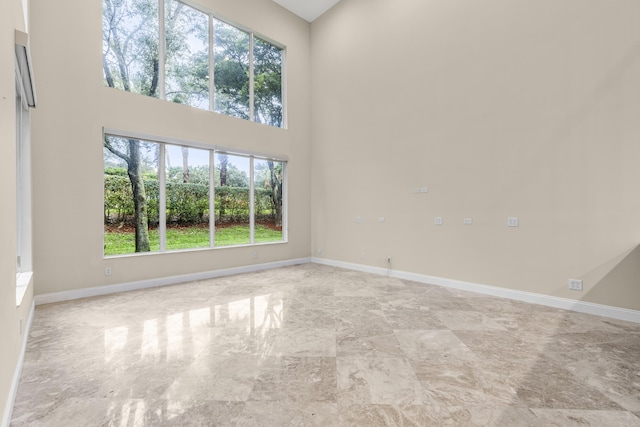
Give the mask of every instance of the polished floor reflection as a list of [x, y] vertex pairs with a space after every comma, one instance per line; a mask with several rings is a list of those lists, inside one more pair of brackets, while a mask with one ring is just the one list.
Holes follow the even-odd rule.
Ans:
[[36, 307], [11, 426], [399, 426], [640, 426], [640, 325], [314, 264], [305, 265]]

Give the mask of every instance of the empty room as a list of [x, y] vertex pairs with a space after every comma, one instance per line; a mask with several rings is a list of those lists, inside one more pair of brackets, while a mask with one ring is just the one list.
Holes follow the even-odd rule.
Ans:
[[640, 2], [634, 0], [62, 0], [4, 0], [0, 9], [0, 276], [0, 426], [640, 426]]

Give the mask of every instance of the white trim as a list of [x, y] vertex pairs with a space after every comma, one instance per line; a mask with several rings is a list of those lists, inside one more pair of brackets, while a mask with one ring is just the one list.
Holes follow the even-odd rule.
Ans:
[[215, 151], [209, 151], [209, 218], [209, 238], [210, 242], [209, 247], [214, 249], [215, 245], [215, 163], [216, 157]]
[[15, 64], [14, 66], [15, 72], [16, 92], [17, 90], [16, 96], [20, 98], [21, 103], [23, 111], [28, 111], [29, 107], [27, 102], [24, 84], [22, 77], [22, 73], [19, 64], [19, 59], [17, 55], [15, 55]]
[[546, 306], [627, 321], [640, 323], [640, 311], [575, 300], [535, 293], [515, 290], [415, 273], [394, 270], [390, 271], [386, 268], [376, 267], [321, 258], [312, 257], [280, 261], [176, 276], [82, 289], [38, 295], [34, 296], [34, 304], [38, 305], [129, 291], [163, 286], [193, 281], [259, 271], [308, 263], [314, 263], [380, 275], [427, 284], [435, 285]]
[[249, 34], [249, 116], [250, 114], [249, 121], [255, 122], [255, 82], [255, 74], [254, 67], [255, 69], [254, 50], [255, 49], [254, 42], [254, 35], [251, 31]]
[[22, 333], [22, 343], [20, 353], [16, 365], [13, 378], [5, 406], [4, 415], [1, 426], [5, 427], [9, 427], [12, 415], [13, 408], [17, 394], [18, 387], [23, 365], [26, 348], [34, 314], [35, 308], [35, 300], [32, 302], [26, 326]]
[[241, 31], [247, 33], [252, 33], [258, 37], [280, 48], [285, 49], [287, 46], [275, 40], [265, 36], [260, 33], [253, 30], [234, 20], [219, 14], [214, 10], [195, 1], [191, 0], [177, 0], [203, 13], [211, 15], [214, 19], [222, 22], [225, 24], [232, 26]]
[[331, 266], [338, 267], [422, 283], [435, 285], [499, 297], [573, 311], [633, 322], [640, 323], [640, 311], [575, 300], [535, 293], [515, 290], [456, 280], [408, 272], [344, 262], [321, 258], [312, 257], [310, 262]]
[[308, 263], [310, 262], [310, 258], [295, 259], [252, 265], [180, 275], [125, 283], [73, 290], [39, 295], [34, 296], [35, 304], [38, 305], [104, 295], [128, 291], [171, 285], [193, 281], [253, 272]]
[[209, 94], [209, 111], [215, 112], [215, 80], [214, 82], [215, 57], [214, 53], [215, 47], [215, 34], [214, 17], [212, 13], [208, 13], [208, 28], [209, 32], [208, 47], [209, 62], [208, 66]]
[[158, 135], [146, 133], [119, 129], [107, 127], [103, 127], [103, 138], [107, 135], [117, 137], [142, 140], [150, 142], [161, 143], [202, 149], [207, 150], [213, 150], [233, 155], [238, 155], [248, 157], [252, 156], [260, 159], [287, 162], [289, 161], [289, 156], [283, 155], [272, 154], [250, 150], [246, 150], [213, 144]]
[[19, 30], [15, 30], [15, 50], [16, 58], [20, 72], [20, 77], [22, 82], [28, 105], [31, 107], [36, 107], [36, 93], [33, 69], [29, 43], [29, 35]]
[[158, 93], [159, 99], [166, 100], [166, 84], [165, 80], [166, 72], [166, 43], [165, 20], [165, 0], [158, 0], [158, 53]]
[[22, 304], [25, 295], [26, 295], [27, 291], [32, 284], [33, 274], [32, 270], [27, 272], [21, 272], [16, 275], [16, 307], [20, 307]]
[[166, 182], [166, 144], [158, 144], [158, 217], [159, 225], [158, 223], [159, 251], [162, 252], [166, 252], [166, 218], [167, 206], [166, 195], [167, 191]]
[[[249, 221], [250, 241], [250, 245], [255, 245], [255, 196], [256, 198], [255, 189], [255, 172], [254, 157], [250, 157], [249, 160]], [[215, 216], [215, 210], [214, 213]]]
[[282, 186], [283, 190], [282, 203], [282, 222], [283, 242], [288, 242], [288, 220], [289, 222], [288, 213], [289, 204], [288, 199], [288, 163], [284, 162], [282, 164]]
[[287, 117], [288, 113], [287, 90], [288, 85], [287, 76], [287, 62], [286, 49], [282, 47], [281, 54], [281, 94], [282, 114], [282, 118], [281, 129], [288, 129], [288, 121]]

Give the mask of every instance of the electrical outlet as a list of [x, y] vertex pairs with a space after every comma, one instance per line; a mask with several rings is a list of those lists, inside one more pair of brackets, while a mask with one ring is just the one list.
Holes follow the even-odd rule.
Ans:
[[362, 217], [358, 216], [356, 217], [355, 218], [355, 222], [357, 223], [361, 223], [362, 221]]
[[464, 218], [463, 222], [465, 226], [466, 225], [472, 225], [473, 223], [473, 222], [472, 218]]
[[412, 187], [412, 192], [415, 193], [420, 193], [420, 188], [416, 187], [414, 187], [413, 189]]
[[428, 193], [428, 187], [421, 187], [420, 190], [421, 193]]
[[443, 218], [441, 217], [435, 217], [434, 221], [435, 225], [443, 225]]
[[378, 220], [380, 222], [385, 222], [385, 217], [379, 217]]
[[583, 281], [578, 279], [569, 279], [568, 282], [568, 286], [569, 290], [583, 291]]
[[105, 270], [105, 276], [111, 276], [112, 274], [112, 268], [110, 267], [106, 267]]
[[518, 227], [519, 225], [519, 221], [518, 217], [508, 217], [507, 222], [507, 226], [510, 227]]

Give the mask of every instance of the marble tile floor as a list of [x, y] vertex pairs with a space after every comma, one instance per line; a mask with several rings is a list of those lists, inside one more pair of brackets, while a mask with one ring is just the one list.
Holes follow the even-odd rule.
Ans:
[[305, 265], [41, 306], [36, 308], [10, 426], [539, 426], [640, 426], [640, 324], [636, 324], [319, 265]]

